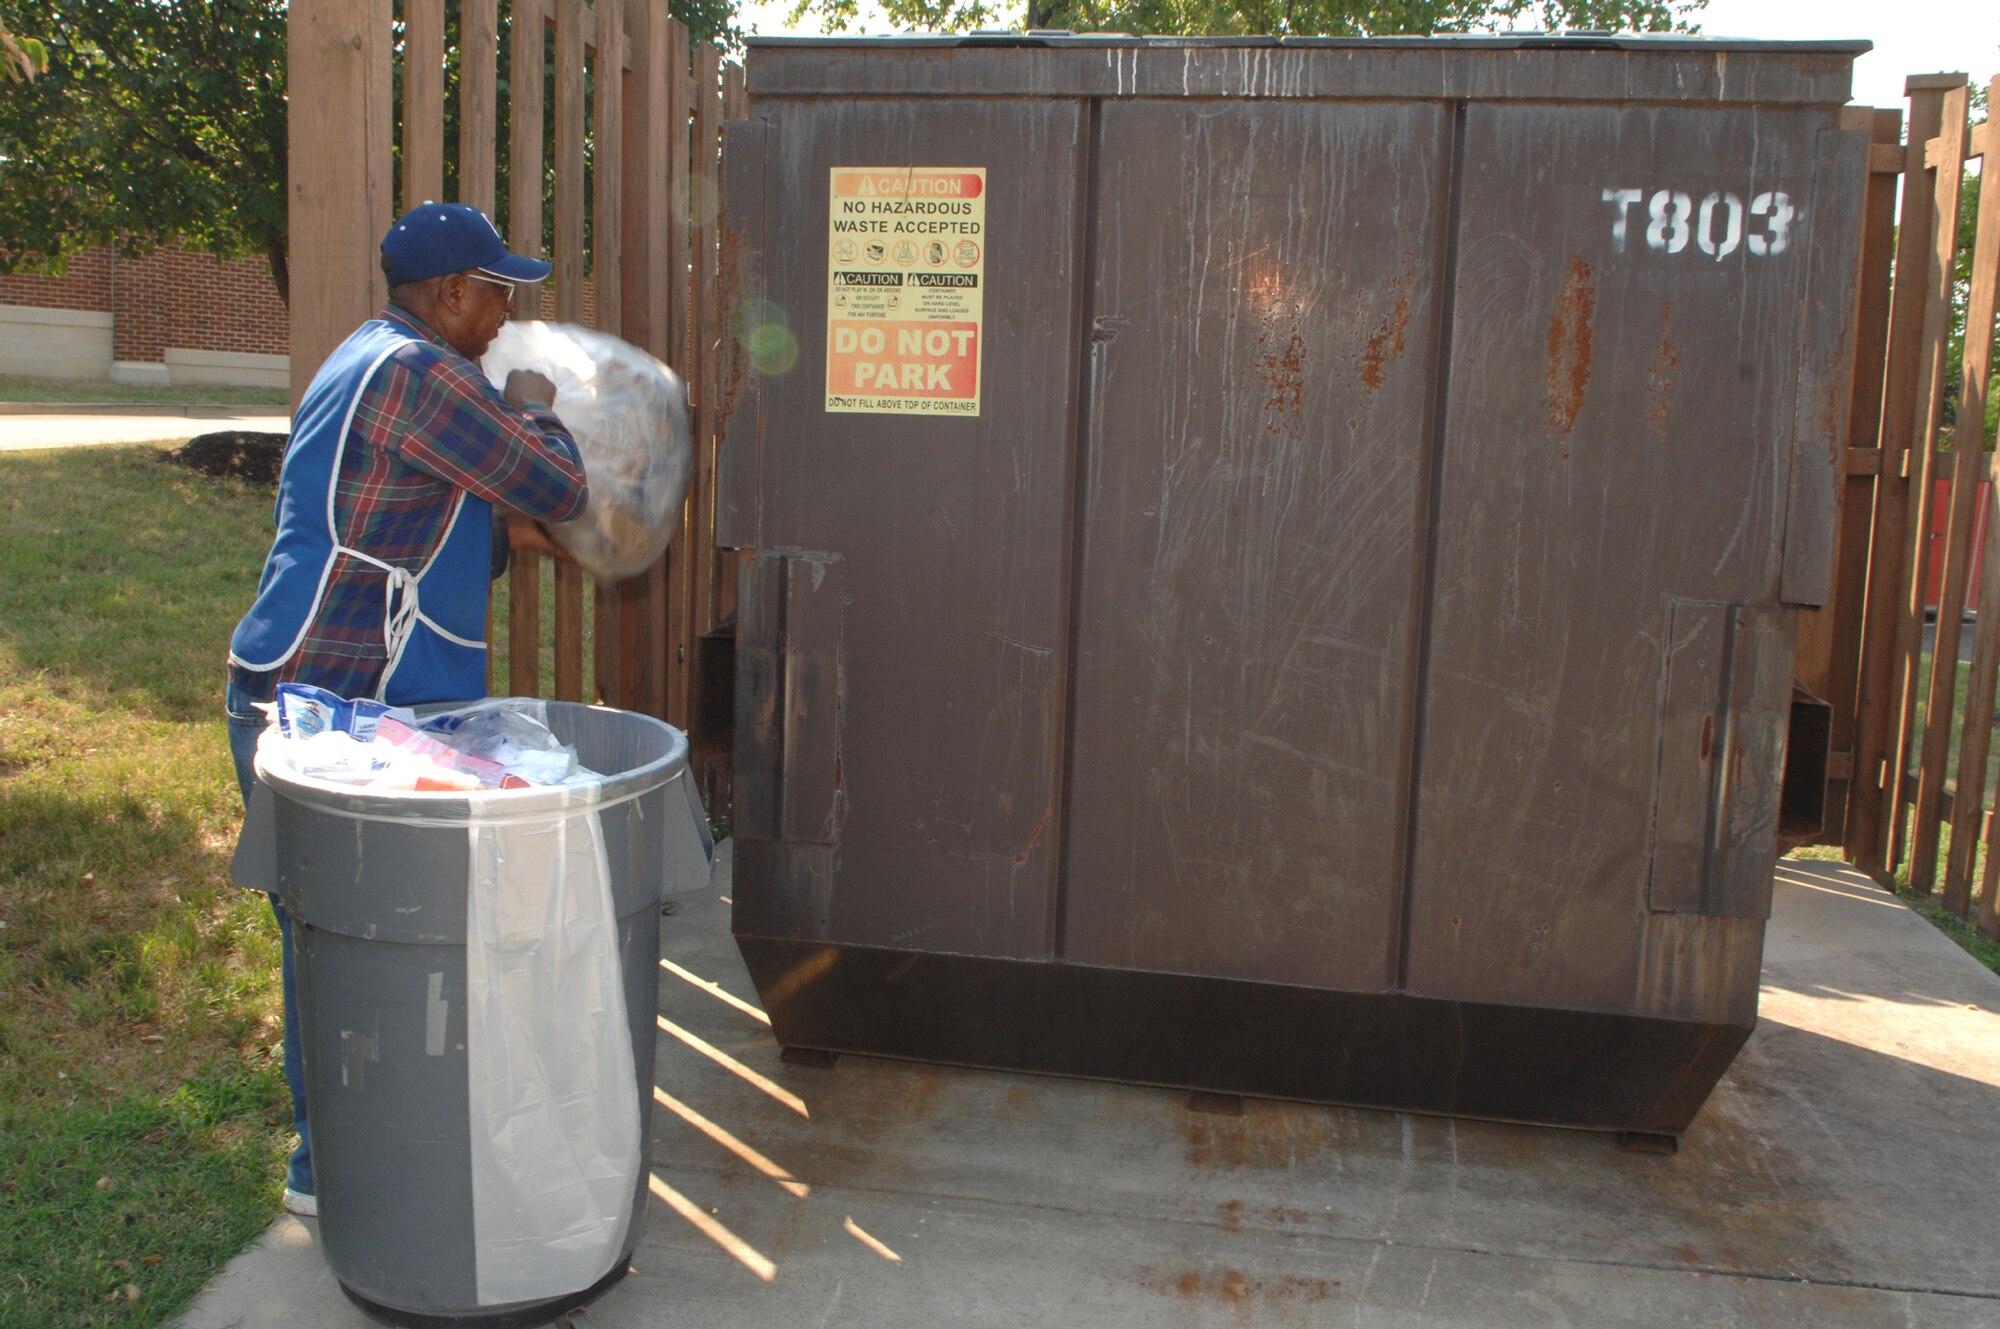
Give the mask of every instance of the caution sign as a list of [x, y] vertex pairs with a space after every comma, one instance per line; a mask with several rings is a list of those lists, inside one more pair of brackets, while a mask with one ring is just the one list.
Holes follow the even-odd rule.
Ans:
[[986, 169], [982, 167], [848, 167], [831, 169], [826, 410], [830, 412], [979, 416], [984, 281]]

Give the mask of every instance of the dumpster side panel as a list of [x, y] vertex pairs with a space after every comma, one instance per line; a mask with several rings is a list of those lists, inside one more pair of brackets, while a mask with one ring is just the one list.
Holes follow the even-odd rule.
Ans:
[[[763, 199], [787, 235], [754, 258], [801, 347], [795, 368], [760, 380], [762, 456], [757, 528], [764, 547], [786, 563], [745, 609], [737, 709], [748, 741], [739, 895], [762, 903], [736, 916], [739, 931], [1004, 956], [1046, 955], [1056, 857], [1062, 704], [1060, 655], [1067, 600], [1065, 509], [1073, 465], [1077, 205], [1082, 134], [1075, 102], [870, 100], [838, 103], [770, 99], [759, 104], [770, 125]], [[980, 415], [975, 418], [826, 412], [830, 169], [842, 166], [987, 168]], [[811, 580], [837, 561], [840, 580]]]
[[[1407, 967], [1411, 990], [1478, 1000], [1619, 1009], [1631, 1002], [1645, 957], [1651, 838], [1702, 855], [1708, 875], [1746, 883], [1773, 849], [1758, 793], [1725, 779], [1739, 760], [1775, 782], [1766, 718], [1786, 705], [1768, 637], [1789, 625], [1761, 609], [1777, 603], [1791, 463], [1802, 289], [1821, 220], [1810, 211], [1819, 133], [1832, 113], [1758, 108], [1591, 108], [1478, 105], [1467, 110], [1457, 289], [1440, 477]], [[1675, 600], [1730, 606], [1747, 628], [1739, 678], [1711, 668], [1699, 681], [1712, 697], [1682, 696], [1698, 680], [1673, 668]], [[1712, 741], [1662, 749], [1662, 732], [1691, 705], [1712, 707], [1721, 724]], [[1715, 912], [1756, 912], [1755, 900]]]
[[1450, 119], [1439, 105], [1135, 101], [1104, 106], [1084, 516], [1071, 835], [1063, 952], [1072, 961], [1321, 986], [1379, 989], [1393, 942], [1412, 677], [1411, 623], [1424, 504], [1422, 458], [1434, 377]]

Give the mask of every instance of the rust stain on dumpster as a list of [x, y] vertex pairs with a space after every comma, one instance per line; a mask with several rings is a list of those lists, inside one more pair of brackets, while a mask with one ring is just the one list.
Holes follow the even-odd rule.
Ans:
[[1405, 250], [1403, 270], [1390, 284], [1397, 297], [1391, 312], [1369, 337], [1361, 362], [1360, 375], [1365, 388], [1371, 392], [1381, 386], [1385, 380], [1385, 363], [1387, 359], [1401, 356], [1406, 349], [1410, 302], [1409, 291], [1415, 276], [1413, 252]]
[[[1293, 422], [1301, 418], [1304, 375], [1307, 353], [1305, 340], [1300, 333], [1294, 331], [1281, 349], [1269, 349], [1270, 334], [1259, 334], [1257, 341], [1262, 353], [1259, 364], [1266, 393], [1264, 411], [1270, 417], [1289, 417]], [[1266, 430], [1273, 433], [1281, 432], [1283, 419], [1267, 419]]]
[[1679, 363], [1678, 348], [1672, 339], [1673, 301], [1666, 301], [1663, 310], [1661, 338], [1647, 373], [1648, 429], [1654, 438], [1663, 440], [1671, 412], [1674, 371]]
[[1581, 256], [1571, 255], [1547, 334], [1547, 380], [1548, 423], [1566, 435], [1574, 427], [1591, 374], [1592, 352], [1592, 327], [1595, 311], [1595, 288], [1592, 268]]

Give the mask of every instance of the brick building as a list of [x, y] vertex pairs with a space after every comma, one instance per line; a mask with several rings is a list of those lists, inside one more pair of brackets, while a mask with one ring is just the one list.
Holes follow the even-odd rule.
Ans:
[[124, 258], [107, 248], [74, 255], [64, 275], [0, 275], [0, 374], [161, 384], [221, 383], [282, 387], [289, 386], [289, 320], [262, 256], [228, 261], [165, 244], [144, 257]]

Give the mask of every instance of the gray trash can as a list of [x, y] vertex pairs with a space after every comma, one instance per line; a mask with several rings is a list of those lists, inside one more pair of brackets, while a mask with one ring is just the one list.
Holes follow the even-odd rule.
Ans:
[[712, 844], [688, 771], [686, 737], [650, 716], [550, 701], [545, 722], [601, 780], [577, 787], [471, 793], [375, 792], [296, 777], [266, 742], [257, 764], [266, 807], [253, 807], [245, 844], [258, 842], [294, 924], [298, 995], [323, 1251], [345, 1294], [376, 1317], [398, 1324], [527, 1324], [544, 1322], [592, 1300], [623, 1276], [646, 1210], [661, 894], [705, 887]]

